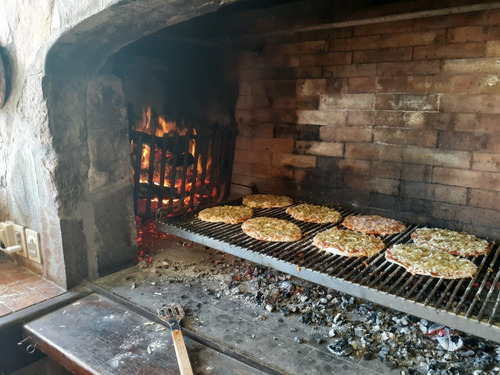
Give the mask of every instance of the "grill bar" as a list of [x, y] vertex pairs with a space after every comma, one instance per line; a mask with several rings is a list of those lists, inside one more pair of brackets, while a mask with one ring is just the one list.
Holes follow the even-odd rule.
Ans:
[[[487, 255], [472, 259], [479, 268], [473, 279], [449, 280], [410, 274], [401, 267], [385, 260], [383, 252], [369, 258], [349, 258], [320, 251], [311, 243], [314, 235], [334, 225], [314, 224], [296, 221], [287, 215], [283, 209], [254, 209], [254, 216], [266, 216], [284, 219], [294, 222], [300, 227], [304, 235], [301, 240], [291, 243], [259, 241], [244, 234], [239, 225], [201, 222], [194, 212], [175, 217], [162, 217], [157, 214], [157, 227], [161, 230], [246, 259], [337, 290], [358, 297], [362, 298], [490, 340], [500, 342], [500, 294], [499, 245], [495, 244]], [[410, 235], [418, 226], [409, 224], [405, 232], [383, 238], [387, 246], [411, 241]], [[343, 217], [355, 213], [332, 206], [340, 211]], [[240, 199], [226, 204], [242, 204]], [[294, 204], [304, 203], [296, 200]]]

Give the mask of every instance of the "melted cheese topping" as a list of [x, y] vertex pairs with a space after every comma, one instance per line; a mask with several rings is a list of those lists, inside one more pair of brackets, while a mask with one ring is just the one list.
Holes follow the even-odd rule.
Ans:
[[385, 245], [381, 239], [375, 236], [346, 230], [342, 230], [335, 227], [319, 233], [313, 238], [313, 244], [322, 250], [329, 251], [343, 255], [350, 256], [371, 256], [379, 252], [385, 248]]
[[254, 208], [262, 208], [283, 207], [290, 206], [293, 202], [291, 198], [284, 196], [268, 194], [251, 194], [253, 195], [248, 195], [242, 198], [243, 205]]
[[431, 228], [417, 228], [411, 235], [411, 237], [416, 244], [441, 250], [452, 254], [466, 257], [486, 254], [490, 248], [490, 244], [486, 240], [480, 239], [470, 234], [463, 232], [458, 232], [445, 229]]
[[242, 224], [242, 230], [248, 235], [254, 238], [265, 241], [277, 241], [286, 242], [297, 241], [302, 237], [302, 233], [299, 227], [293, 223], [289, 222], [285, 220], [267, 217], [256, 217], [258, 218], [253, 218], [246, 221]]
[[199, 212], [198, 216], [200, 220], [204, 221], [213, 222], [222, 222], [230, 224], [234, 224], [242, 222], [252, 217], [253, 211], [251, 208], [242, 206], [231, 206], [227, 205], [225, 206], [218, 206], [205, 209]]
[[440, 250], [419, 246], [415, 244], [399, 244], [391, 247], [387, 250], [385, 255], [386, 259], [402, 266], [412, 273], [442, 278], [456, 279], [459, 278], [468, 278], [473, 276], [477, 269], [476, 265], [469, 260], [453, 256]]
[[290, 215], [294, 218], [298, 220], [309, 222], [318, 223], [335, 223], [339, 222], [342, 218], [341, 214], [337, 210], [322, 206], [319, 206], [311, 204], [300, 204], [289, 208], [285, 212]]
[[347, 228], [365, 233], [382, 235], [384, 236], [390, 234], [399, 233], [406, 230], [406, 226], [402, 222], [389, 218], [384, 217], [377, 215], [350, 215], [343, 221], [342, 225]]

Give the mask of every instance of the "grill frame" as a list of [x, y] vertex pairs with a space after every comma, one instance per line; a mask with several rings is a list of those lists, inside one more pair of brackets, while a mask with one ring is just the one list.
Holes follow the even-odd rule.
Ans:
[[[410, 274], [401, 267], [384, 259], [384, 251], [369, 258], [349, 258], [320, 251], [311, 242], [315, 234], [341, 224], [317, 224], [301, 222], [290, 217], [283, 208], [254, 209], [254, 217], [266, 216], [289, 220], [298, 225], [303, 233], [303, 238], [295, 242], [263, 242], [248, 236], [242, 232], [239, 225], [203, 222], [197, 218], [197, 211], [174, 217], [165, 217], [158, 211], [156, 219], [157, 229], [245, 259], [336, 290], [356, 297], [361, 298], [480, 337], [496, 342], [500, 342], [500, 290], [496, 287], [500, 280], [500, 251], [498, 243], [494, 243], [486, 256], [475, 257], [471, 260], [478, 266], [478, 271], [472, 279], [449, 280]], [[383, 238], [387, 247], [394, 244], [411, 242], [410, 234], [420, 225], [407, 225], [407, 230], [399, 234], [390, 235]], [[359, 213], [333, 205], [328, 206], [339, 211], [343, 218], [349, 215]], [[224, 204], [241, 205], [241, 198]], [[294, 199], [293, 205], [306, 202]]]

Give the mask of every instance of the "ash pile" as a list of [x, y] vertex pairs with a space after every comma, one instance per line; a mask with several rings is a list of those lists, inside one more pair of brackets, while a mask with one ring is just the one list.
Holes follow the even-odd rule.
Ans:
[[217, 297], [229, 296], [257, 305], [268, 312], [290, 316], [296, 316], [300, 323], [310, 326], [315, 334], [307, 338], [298, 336], [294, 338], [297, 343], [309, 343], [317, 345], [325, 345], [330, 353], [335, 356], [346, 356], [368, 360], [378, 359], [392, 369], [400, 369], [407, 374], [450, 375], [472, 374], [476, 375], [491, 374], [500, 374], [500, 345], [456, 331], [451, 328], [440, 325], [332, 290], [282, 273], [245, 262], [246, 267], [241, 267], [234, 270], [229, 279], [220, 283]]

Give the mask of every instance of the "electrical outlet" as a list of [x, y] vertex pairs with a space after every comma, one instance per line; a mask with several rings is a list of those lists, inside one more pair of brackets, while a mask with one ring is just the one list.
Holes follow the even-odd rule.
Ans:
[[3, 238], [2, 242], [3, 242], [5, 247], [15, 246], [16, 244], [14, 238], [14, 234], [13, 227], [14, 223], [10, 221], [5, 221], [3, 224]]
[[40, 237], [39, 233], [34, 231], [30, 229], [25, 229], [26, 241], [27, 248], [28, 258], [38, 263], [42, 263], [41, 247], [40, 242]]
[[24, 257], [28, 258], [28, 254], [26, 242], [25, 229], [22, 225], [12, 224], [13, 231], [14, 245], [17, 245], [22, 247], [22, 252], [19, 252], [19, 254], [24, 256]]

